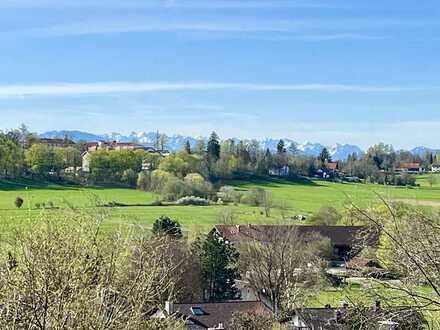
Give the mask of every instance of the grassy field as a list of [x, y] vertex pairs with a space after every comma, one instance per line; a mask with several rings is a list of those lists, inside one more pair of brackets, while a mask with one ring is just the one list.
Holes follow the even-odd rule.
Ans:
[[[362, 206], [367, 206], [378, 202], [378, 194], [388, 199], [405, 201], [419, 205], [428, 205], [436, 207], [440, 205], [440, 182], [430, 187], [426, 176], [418, 176], [418, 182], [420, 186], [412, 188], [384, 186], [364, 184], [345, 184], [333, 183], [320, 180], [306, 181], [265, 180], [243, 181], [230, 181], [225, 183], [243, 191], [259, 187], [271, 191], [276, 202], [285, 201], [288, 216], [303, 214], [309, 215], [324, 205], [330, 205], [339, 209], [352, 202]], [[131, 189], [69, 186], [27, 181], [13, 182], [0, 180], [0, 233], [5, 236], [18, 226], [25, 225], [43, 210], [36, 208], [36, 204], [51, 203], [57, 208], [50, 212], [57, 212], [68, 204], [93, 211], [98, 203], [108, 203], [113, 201], [126, 204], [149, 204], [158, 198], [153, 194]], [[218, 222], [218, 216], [224, 207], [230, 207], [235, 211], [237, 223], [274, 223], [282, 217], [279, 209], [274, 209], [269, 219], [264, 216], [261, 208], [243, 205], [231, 206], [212, 205], [207, 207], [179, 206], [143, 206], [99, 208], [110, 215], [104, 224], [106, 231], [118, 228], [126, 229], [132, 226], [142, 226], [149, 228], [155, 219], [162, 215], [167, 215], [178, 220], [189, 237], [192, 238], [200, 232], [205, 232]], [[323, 307], [326, 303], [337, 307], [343, 300], [365, 298], [368, 304], [373, 302], [365, 294], [365, 288], [348, 288], [341, 290], [330, 288], [322, 290], [307, 301], [310, 306]], [[17, 209], [13, 203], [18, 195], [26, 201], [21, 209]]]
[[[345, 184], [333, 183], [320, 180], [306, 181], [265, 180], [243, 181], [231, 181], [226, 183], [244, 191], [258, 187], [270, 190], [277, 202], [283, 201], [288, 208], [286, 214], [290, 216], [301, 214], [309, 215], [324, 205], [330, 205], [340, 209], [345, 205], [352, 202], [362, 206], [367, 206], [378, 202], [377, 193], [388, 199], [404, 201], [417, 205], [440, 206], [440, 182], [430, 187], [425, 176], [419, 176], [420, 187], [411, 188], [384, 186], [364, 184]], [[94, 208], [99, 200], [100, 204], [114, 201], [130, 205], [150, 203], [158, 198], [154, 194], [126, 188], [111, 188], [67, 186], [48, 183], [38, 183], [31, 181], [12, 182], [8, 181], [0, 181], [0, 224], [4, 232], [41, 212], [35, 205], [52, 203], [56, 208], [64, 208], [68, 204], [83, 208]], [[209, 230], [218, 220], [218, 215], [225, 206], [214, 205], [207, 207], [177, 206], [140, 206], [105, 208], [110, 216], [105, 225], [108, 229], [123, 226], [137, 225], [150, 226], [153, 221], [161, 215], [167, 215], [179, 220], [186, 231], [193, 233]], [[229, 207], [235, 211], [237, 223], [264, 223], [277, 221], [281, 217], [280, 210], [274, 209], [269, 219], [263, 216], [260, 208], [243, 205]], [[21, 209], [15, 208], [14, 201], [18, 195], [26, 201]]]

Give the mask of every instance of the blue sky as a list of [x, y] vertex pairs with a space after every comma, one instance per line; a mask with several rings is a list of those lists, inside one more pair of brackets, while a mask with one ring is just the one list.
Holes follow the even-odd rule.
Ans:
[[205, 135], [215, 129], [221, 136], [250, 137], [289, 137], [301, 142], [308, 140], [328, 144], [339, 142], [357, 144], [363, 147], [382, 141], [404, 148], [420, 145], [440, 147], [440, 5], [438, 1], [352, 0], [156, 0], [0, 0], [0, 129], [14, 128], [23, 122], [38, 132], [55, 129], [77, 129], [98, 133], [160, 130], [169, 133]]

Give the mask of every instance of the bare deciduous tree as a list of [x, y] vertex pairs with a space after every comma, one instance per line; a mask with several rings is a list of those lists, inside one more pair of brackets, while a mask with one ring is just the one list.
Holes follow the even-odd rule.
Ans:
[[[438, 213], [425, 211], [401, 204], [390, 203], [382, 199], [384, 205], [379, 209], [368, 211], [355, 207], [359, 219], [371, 225], [372, 229], [381, 233], [380, 245], [377, 254], [378, 260], [385, 269], [399, 275], [399, 281], [377, 281], [377, 287], [386, 290], [386, 295], [380, 290], [374, 292], [377, 298], [381, 299], [391, 305], [408, 305], [421, 312], [426, 316], [431, 316], [440, 313], [440, 217]], [[440, 322], [432, 325], [434, 329], [440, 327]], [[439, 322], [438, 318], [430, 317], [433, 322]]]
[[239, 248], [241, 254], [240, 263], [241, 271], [245, 278], [263, 300], [268, 299], [276, 315], [279, 316], [279, 309], [282, 305], [286, 309], [295, 308], [303, 302], [306, 296], [306, 289], [316, 286], [321, 282], [322, 278], [323, 263], [318, 251], [318, 245], [311, 242], [323, 239], [315, 235], [311, 237], [301, 237], [295, 227], [277, 226], [271, 226], [263, 231], [259, 237], [252, 242], [241, 244]]
[[272, 194], [270, 191], [264, 191], [263, 195], [262, 196], [262, 204], [265, 212], [265, 216], [269, 218], [271, 214], [271, 210], [274, 205], [274, 202]]
[[222, 224], [231, 225], [235, 224], [236, 217], [236, 213], [234, 209], [230, 207], [225, 207], [221, 208], [217, 215], [218, 221], [218, 223]]
[[151, 314], [163, 306], [164, 301], [173, 297], [175, 293], [174, 275], [177, 266], [166, 252], [167, 240], [120, 235], [101, 234], [101, 221], [97, 220], [97, 216], [82, 214], [77, 210], [60, 214], [44, 213], [41, 218], [33, 222], [29, 228], [19, 230], [11, 242], [3, 244], [3, 251], [8, 251], [0, 265], [0, 328], [5, 329], [172, 329], [180, 327], [174, 320], [159, 321], [150, 319]]

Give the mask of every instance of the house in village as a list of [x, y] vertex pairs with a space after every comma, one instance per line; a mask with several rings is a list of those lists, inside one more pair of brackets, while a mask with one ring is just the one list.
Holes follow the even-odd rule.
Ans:
[[187, 329], [195, 330], [202, 329], [212, 329], [225, 330], [230, 329], [231, 322], [235, 313], [247, 313], [257, 315], [262, 315], [271, 316], [272, 314], [270, 309], [260, 301], [227, 301], [229, 302], [209, 303], [189, 303], [177, 304], [166, 302], [164, 311], [159, 311], [152, 317], [161, 319], [171, 315], [184, 321]]
[[[300, 330], [349, 330], [353, 329], [353, 325], [349, 323], [353, 315], [348, 304], [343, 302], [342, 307], [336, 308], [329, 305], [323, 308], [301, 308], [294, 311], [285, 317], [281, 321], [285, 329]], [[369, 321], [369, 324], [364, 324], [365, 329], [390, 330], [417, 329], [421, 329], [425, 323], [421, 314], [415, 309], [408, 306], [382, 307], [380, 301], [376, 301], [373, 306], [365, 308], [362, 312], [365, 319]]]
[[328, 179], [337, 177], [339, 173], [339, 163], [337, 162], [329, 161], [325, 163], [323, 167], [317, 170], [316, 173], [315, 177], [323, 178], [324, 179]]
[[413, 162], [409, 163], [401, 163], [400, 162], [399, 167], [397, 167], [395, 171], [397, 172], [404, 173], [413, 173], [411, 174], [423, 173], [425, 170], [422, 165], [421, 163]]
[[431, 172], [436, 173], [440, 173], [440, 164], [432, 164], [431, 168]]
[[324, 238], [328, 238], [332, 244], [333, 250], [333, 260], [345, 261], [348, 260], [358, 253], [360, 246], [368, 245], [370, 246], [378, 243], [378, 234], [369, 232], [367, 227], [361, 226], [324, 226], [302, 225], [298, 226], [292, 225], [257, 225], [249, 224], [247, 225], [216, 225], [213, 229], [218, 236], [234, 244], [239, 244], [243, 242], [248, 242], [254, 240], [264, 242], [274, 230], [287, 233], [296, 229], [298, 236], [306, 238], [314, 236], [312, 234], [318, 234]]
[[75, 144], [75, 142], [67, 138], [62, 139], [60, 138], [43, 138], [39, 139], [39, 141], [40, 143], [48, 145], [50, 147], [56, 147], [63, 148], [76, 145]]
[[[214, 330], [230, 330], [234, 314], [241, 313], [274, 317], [273, 312], [262, 301], [228, 301], [215, 303], [174, 303], [166, 302], [164, 310], [158, 311], [151, 317], [161, 319], [172, 316], [183, 321], [186, 329], [193, 330], [209, 329]], [[353, 315], [348, 304], [344, 302], [341, 307], [332, 307], [328, 305], [321, 308], [299, 308], [288, 313], [278, 320], [284, 330], [348, 330], [353, 329], [350, 319]], [[411, 307], [405, 306], [387, 307], [383, 308], [378, 300], [374, 305], [363, 310], [364, 315], [377, 330], [419, 329], [425, 322], [421, 314]]]

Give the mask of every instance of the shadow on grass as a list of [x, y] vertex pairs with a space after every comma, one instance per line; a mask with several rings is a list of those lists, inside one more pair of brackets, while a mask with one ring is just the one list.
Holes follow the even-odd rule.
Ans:
[[247, 179], [239, 180], [241, 179], [227, 180], [222, 182], [222, 184], [235, 186], [239, 188], [242, 186], [254, 185], [258, 185], [263, 187], [272, 188], [276, 188], [283, 185], [290, 186], [294, 185], [297, 186], [324, 187], [316, 182], [310, 179], [305, 177], [285, 178], [272, 177], [268, 178], [262, 177], [254, 177], [256, 178]]
[[0, 191], [21, 191], [26, 190], [26, 188], [34, 190], [42, 189], [47, 190], [67, 190], [65, 189], [74, 190], [79, 190], [83, 188], [83, 186], [64, 183], [58, 183], [47, 181], [41, 180], [37, 180], [22, 179], [18, 180], [0, 180]]
[[42, 179], [22, 179], [12, 180], [0, 179], [0, 191], [19, 191], [26, 190], [26, 188], [33, 190], [43, 189], [46, 190], [81, 190], [85, 189], [102, 190], [111, 188], [130, 189], [134, 188], [125, 184], [105, 183], [94, 184], [88, 185], [84, 185], [67, 182], [59, 181], [50, 181]]

